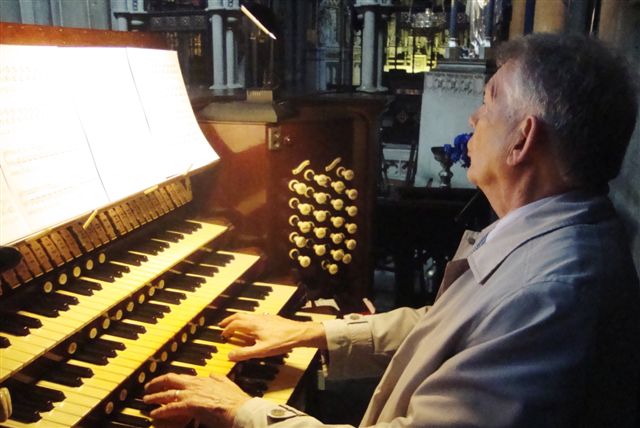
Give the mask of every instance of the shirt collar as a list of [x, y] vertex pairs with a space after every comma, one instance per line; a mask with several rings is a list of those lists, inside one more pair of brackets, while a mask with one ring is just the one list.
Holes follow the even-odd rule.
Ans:
[[488, 236], [484, 244], [468, 256], [470, 268], [478, 283], [484, 284], [491, 275], [514, 250], [532, 239], [560, 228], [575, 224], [598, 221], [613, 216], [614, 212], [610, 201], [604, 196], [594, 196], [582, 191], [574, 191], [545, 198], [519, 208], [506, 216], [490, 225], [481, 232], [478, 236]]

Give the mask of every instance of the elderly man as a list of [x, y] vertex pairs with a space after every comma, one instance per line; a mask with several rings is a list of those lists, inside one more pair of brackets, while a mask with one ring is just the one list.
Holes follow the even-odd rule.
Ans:
[[[468, 146], [471, 163], [467, 177], [483, 191], [500, 219], [477, 235], [466, 234], [447, 270], [435, 305], [417, 310], [403, 309], [372, 316], [352, 315], [322, 324], [294, 322], [273, 316], [234, 315], [221, 322], [226, 336], [239, 332], [255, 337], [255, 344], [228, 355], [232, 361], [277, 354], [297, 346], [314, 346], [328, 351], [330, 375], [339, 377], [383, 374], [360, 426], [391, 427], [627, 427], [638, 426], [640, 307], [638, 280], [621, 227], [606, 194], [608, 181], [616, 176], [635, 125], [638, 95], [623, 61], [598, 42], [581, 37], [537, 34], [504, 44], [499, 56], [500, 67], [486, 86], [483, 105], [469, 118], [475, 133]], [[158, 419], [196, 420], [211, 426], [258, 427], [323, 427], [321, 422], [296, 410], [246, 395], [228, 379], [166, 375], [149, 382], [145, 402], [163, 404], [151, 414]]]

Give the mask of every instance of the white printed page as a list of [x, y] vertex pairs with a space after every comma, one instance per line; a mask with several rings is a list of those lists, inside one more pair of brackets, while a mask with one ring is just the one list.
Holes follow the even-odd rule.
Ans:
[[69, 71], [66, 84], [77, 109], [100, 175], [110, 201], [113, 202], [150, 187], [164, 180], [164, 171], [168, 168], [155, 143], [152, 138], [148, 123], [132, 77], [125, 48], [84, 47], [60, 48]]
[[[67, 87], [62, 70], [64, 66], [57, 47], [0, 45], [0, 163], [6, 186], [13, 198], [10, 206], [4, 194], [2, 200], [2, 213], [20, 212], [28, 230], [21, 226], [7, 235], [9, 240], [53, 226], [88, 212], [108, 201], [96, 169], [82, 126], [66, 92]], [[10, 214], [2, 219], [2, 228], [12, 227], [17, 224]]]
[[4, 175], [0, 168], [0, 245], [5, 245], [24, 237], [30, 234], [30, 229], [20, 209], [8, 187]]
[[195, 118], [186, 90], [175, 51], [132, 48], [127, 48], [131, 70], [151, 131], [154, 143], [170, 165], [165, 171], [165, 178], [176, 176], [209, 164], [219, 158], [202, 133]]

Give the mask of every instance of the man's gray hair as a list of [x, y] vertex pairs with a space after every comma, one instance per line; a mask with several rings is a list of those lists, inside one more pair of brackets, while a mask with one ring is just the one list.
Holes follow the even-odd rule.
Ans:
[[579, 35], [537, 33], [504, 43], [498, 50], [498, 65], [514, 60], [519, 71], [517, 76], [521, 102], [527, 104], [542, 120], [557, 142], [554, 150], [565, 170], [565, 177], [580, 188], [604, 189], [609, 181], [618, 174], [630, 139], [635, 127], [638, 110], [638, 93], [637, 78], [625, 58], [600, 41]]

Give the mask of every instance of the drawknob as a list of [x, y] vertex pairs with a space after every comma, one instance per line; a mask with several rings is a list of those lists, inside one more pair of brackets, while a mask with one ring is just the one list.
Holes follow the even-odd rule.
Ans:
[[326, 254], [326, 245], [322, 244], [315, 244], [317, 245], [313, 245], [313, 247], [314, 251], [317, 256], [324, 256], [322, 255]]
[[336, 261], [341, 261], [344, 256], [345, 255], [343, 250], [341, 249], [337, 249], [339, 250], [332, 250], [330, 251], [332, 258]]
[[358, 196], [358, 191], [355, 189], [350, 189], [345, 192], [345, 193], [347, 197], [351, 200], [356, 200]]
[[338, 265], [337, 265], [326, 260], [324, 260], [321, 265], [323, 269], [324, 269], [329, 272], [329, 274], [333, 275], [337, 274], [337, 273], [339, 269]]
[[354, 223], [347, 223], [345, 227], [348, 233], [350, 234], [354, 234], [356, 233], [358, 228], [356, 224]]
[[345, 245], [349, 250], [353, 250], [356, 248], [357, 244], [356, 240], [354, 239], [348, 239], [346, 240], [345, 241]]
[[311, 231], [314, 227], [313, 223], [309, 221], [300, 221], [296, 224], [299, 229], [301, 233], [307, 233]]
[[2, 387], [0, 390], [0, 422], [3, 422], [9, 419], [12, 414], [12, 403], [10, 393], [8, 388]]
[[329, 198], [329, 195], [326, 193], [319, 192], [313, 194], [313, 197], [318, 204], [325, 204]]
[[289, 257], [293, 260], [297, 260], [300, 266], [304, 268], [306, 268], [311, 265], [311, 260], [308, 256], [304, 256], [300, 255], [300, 252], [296, 249], [292, 249], [289, 253]]
[[325, 238], [327, 232], [327, 228], [323, 227], [318, 227], [313, 229], [313, 232], [316, 237], [316, 238], [321, 239]]
[[336, 169], [336, 173], [337, 175], [342, 177], [346, 180], [349, 181], [353, 180], [353, 179], [355, 175], [354, 171], [350, 169], [347, 169], [341, 166]]
[[325, 210], [318, 210], [313, 212], [313, 215], [316, 221], [321, 223], [325, 221], [329, 212]]
[[307, 203], [300, 203], [302, 204], [298, 204], [297, 208], [302, 215], [309, 215], [314, 209], [315, 208], [311, 205]]
[[343, 181], [336, 181], [331, 183], [331, 187], [338, 193], [342, 193], [345, 189], [346, 187]]
[[297, 234], [296, 232], [292, 232], [289, 236], [289, 238], [290, 242], [294, 243], [298, 248], [302, 248], [306, 246], [308, 240], [304, 237]]
[[342, 227], [345, 221], [343, 217], [331, 217], [330, 221], [334, 228], [338, 228]]
[[344, 234], [340, 233], [334, 233], [330, 234], [330, 236], [331, 241], [335, 244], [339, 244], [343, 241], [344, 237]]
[[351, 217], [355, 217], [356, 216], [358, 212], [358, 208], [355, 206], [350, 206], [346, 207], [346, 209], [347, 214]]
[[341, 211], [344, 206], [344, 203], [342, 199], [335, 199], [330, 202], [334, 209], [339, 211], [340, 209]]
[[342, 258], [342, 262], [345, 264], [347, 264], [351, 263], [352, 259], [352, 258], [351, 254], [346, 253]]

